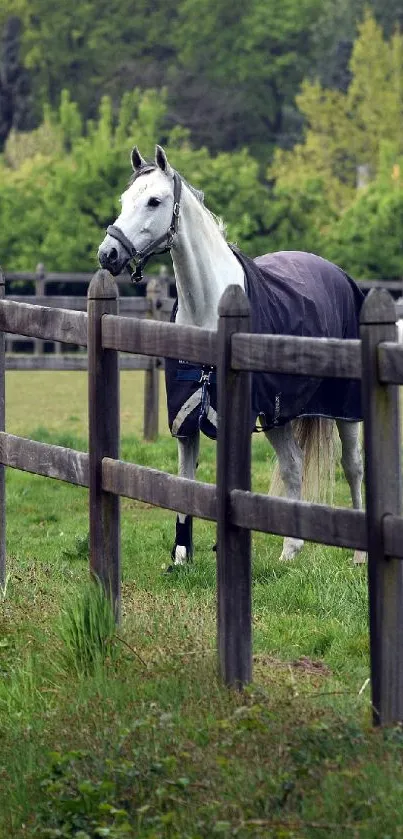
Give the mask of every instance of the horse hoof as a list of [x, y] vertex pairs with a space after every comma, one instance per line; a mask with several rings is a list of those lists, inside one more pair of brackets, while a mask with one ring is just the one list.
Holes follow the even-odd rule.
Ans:
[[182, 569], [188, 568], [191, 563], [191, 560], [189, 560], [184, 563], [172, 563], [164, 568], [164, 566], [162, 572], [163, 576], [168, 575], [175, 573], [181, 573]]
[[175, 566], [174, 564], [171, 564], [164, 568], [162, 572], [164, 576], [167, 575], [169, 575], [176, 571], [179, 566]]
[[362, 551], [356, 550], [352, 559], [353, 566], [354, 565], [362, 565], [366, 563], [367, 561], [367, 555], [365, 551]]

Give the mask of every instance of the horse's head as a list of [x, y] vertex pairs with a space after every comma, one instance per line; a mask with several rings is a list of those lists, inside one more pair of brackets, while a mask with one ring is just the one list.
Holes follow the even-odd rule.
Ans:
[[121, 197], [122, 210], [115, 222], [107, 229], [107, 233], [98, 250], [98, 256], [101, 267], [108, 269], [115, 277], [133, 260], [142, 265], [151, 254], [164, 251], [171, 246], [173, 237], [177, 230], [181, 184], [180, 176], [172, 169], [162, 148], [156, 147], [155, 163], [146, 163], [135, 146], [132, 152], [131, 159], [134, 174], [128, 187]]

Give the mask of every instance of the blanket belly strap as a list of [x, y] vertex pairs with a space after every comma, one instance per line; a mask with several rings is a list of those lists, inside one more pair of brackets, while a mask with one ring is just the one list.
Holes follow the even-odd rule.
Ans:
[[185, 362], [178, 362], [166, 361], [166, 381], [170, 430], [173, 436], [185, 438], [194, 435], [200, 430], [212, 439], [216, 439], [217, 423], [216, 400], [216, 370], [212, 367], [191, 365]]

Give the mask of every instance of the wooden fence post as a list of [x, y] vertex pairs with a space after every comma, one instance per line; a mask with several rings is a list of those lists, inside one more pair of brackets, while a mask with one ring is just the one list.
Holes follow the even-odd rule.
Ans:
[[377, 346], [381, 341], [396, 341], [395, 308], [394, 300], [386, 290], [376, 289], [369, 293], [364, 303], [361, 315], [362, 363], [362, 385], [364, 429], [367, 527], [368, 537], [368, 579], [372, 700], [374, 725], [403, 721], [403, 561], [385, 555], [383, 532], [384, 517], [390, 514], [401, 514], [401, 476], [399, 403], [398, 386], [379, 383], [378, 377], [378, 363]]
[[[35, 296], [43, 297], [45, 293], [46, 274], [44, 265], [39, 262], [36, 268], [35, 291]], [[44, 350], [45, 342], [38, 338], [34, 338], [34, 351], [35, 355], [43, 354]]]
[[251, 583], [251, 534], [249, 530], [233, 526], [229, 522], [230, 491], [235, 488], [250, 490], [251, 486], [251, 374], [246, 372], [231, 371], [231, 337], [236, 331], [250, 332], [250, 312], [248, 299], [239, 286], [229, 286], [224, 293], [219, 305], [217, 372], [218, 407], [217, 462], [217, 637], [220, 673], [225, 683], [240, 689], [252, 679]]
[[[146, 370], [145, 374], [144, 391], [144, 429], [143, 433], [145, 441], [154, 441], [158, 438], [159, 422], [159, 383], [160, 379], [159, 372], [158, 359], [154, 357], [150, 357], [150, 368]], [[163, 292], [163, 284], [156, 278], [149, 281], [147, 285], [146, 296], [149, 301], [150, 308], [147, 317], [160, 321], [161, 299]]]
[[110, 274], [104, 270], [99, 270], [93, 277], [88, 290], [88, 385], [89, 407], [89, 496], [90, 540], [90, 567], [93, 574], [101, 580], [113, 603], [117, 620], [120, 618], [120, 497], [102, 490], [102, 461], [104, 457], [119, 458], [119, 359], [117, 350], [102, 349], [102, 317], [106, 314], [116, 314], [118, 310], [118, 292], [116, 284]]
[[[6, 526], [5, 503], [5, 467], [0, 464], [0, 588], [4, 590], [6, 582]], [[0, 431], [5, 431], [5, 333], [0, 330]], [[5, 298], [5, 277], [0, 267], [0, 299]]]

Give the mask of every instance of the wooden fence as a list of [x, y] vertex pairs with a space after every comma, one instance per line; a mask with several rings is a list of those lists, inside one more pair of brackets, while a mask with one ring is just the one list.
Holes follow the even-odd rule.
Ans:
[[[251, 530], [291, 536], [326, 544], [368, 551], [369, 617], [372, 698], [375, 724], [403, 721], [403, 519], [401, 515], [401, 483], [398, 384], [403, 384], [403, 347], [395, 342], [395, 304], [386, 290], [373, 290], [363, 306], [360, 341], [250, 335], [249, 303], [239, 287], [229, 287], [220, 302], [218, 332], [148, 320], [129, 319], [118, 315], [118, 291], [108, 272], [98, 271], [88, 290], [88, 313], [58, 309], [0, 300], [0, 580], [5, 581], [4, 466], [9, 466], [89, 488], [90, 568], [103, 582], [114, 603], [117, 619], [120, 613], [120, 495], [217, 522], [217, 638], [220, 674], [226, 684], [240, 687], [252, 678], [251, 583]], [[251, 462], [249, 400], [252, 371], [268, 371], [298, 375], [362, 379], [367, 512], [265, 496], [251, 492]], [[119, 351], [156, 357], [185, 358], [191, 362], [217, 366], [218, 395], [217, 486], [213, 486], [119, 460]], [[4, 431], [4, 332], [73, 343], [88, 348], [89, 411], [89, 454], [9, 435]]]
[[[5, 276], [6, 283], [32, 283], [34, 295], [18, 295], [11, 291], [5, 298], [18, 302], [81, 311], [87, 311], [87, 296], [48, 294], [47, 289], [62, 285], [82, 284], [86, 290], [93, 276], [87, 273], [77, 274], [46, 272], [43, 264], [38, 264], [35, 272], [9, 273]], [[6, 370], [47, 370], [58, 371], [87, 370], [87, 352], [64, 353], [62, 342], [53, 341], [53, 352], [45, 352], [45, 342], [38, 338], [32, 338], [34, 353], [26, 354], [12, 351], [22, 342], [27, 343], [27, 336], [7, 333], [6, 338]], [[148, 318], [167, 321], [171, 315], [173, 300], [169, 295], [169, 286], [173, 280], [164, 265], [158, 276], [145, 277], [146, 291], [145, 297], [131, 296], [120, 298], [120, 313], [129, 317]], [[159, 429], [159, 383], [160, 373], [163, 367], [163, 360], [144, 356], [131, 354], [120, 358], [120, 368], [130, 370], [144, 370], [146, 374], [144, 381], [144, 414], [143, 431], [145, 440], [152, 441], [157, 440]], [[367, 293], [375, 285], [388, 289], [395, 298], [403, 297], [403, 280], [364, 280], [359, 282], [360, 287]], [[129, 283], [127, 273], [116, 278], [119, 286], [127, 287]], [[397, 314], [403, 317], [403, 304], [397, 304]]]

